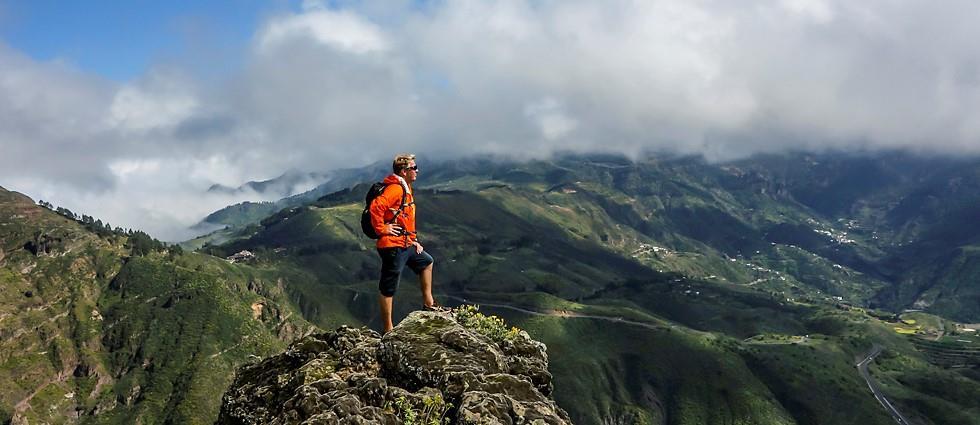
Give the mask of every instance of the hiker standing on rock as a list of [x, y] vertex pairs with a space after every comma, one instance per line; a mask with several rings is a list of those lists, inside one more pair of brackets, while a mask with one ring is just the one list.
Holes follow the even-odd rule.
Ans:
[[418, 275], [423, 299], [423, 308], [431, 310], [441, 309], [432, 297], [432, 287], [433, 259], [424, 249], [417, 239], [416, 226], [416, 212], [413, 191], [413, 184], [417, 178], [419, 171], [413, 154], [401, 154], [395, 157], [392, 165], [393, 173], [383, 180], [384, 190], [369, 204], [371, 226], [379, 237], [376, 244], [378, 253], [381, 259], [381, 273], [379, 281], [379, 302], [385, 334], [393, 328], [392, 317], [393, 297], [398, 285], [402, 271], [407, 266]]

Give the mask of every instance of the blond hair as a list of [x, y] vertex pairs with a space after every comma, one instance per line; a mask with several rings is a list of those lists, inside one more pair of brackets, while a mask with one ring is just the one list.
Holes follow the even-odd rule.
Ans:
[[392, 165], [392, 169], [395, 174], [408, 167], [410, 162], [415, 160], [416, 156], [413, 154], [398, 154], [394, 159]]

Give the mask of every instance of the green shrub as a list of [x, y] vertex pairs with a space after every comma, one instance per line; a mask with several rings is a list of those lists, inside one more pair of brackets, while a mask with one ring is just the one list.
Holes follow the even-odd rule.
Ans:
[[493, 341], [498, 343], [507, 340], [512, 340], [517, 337], [520, 330], [515, 327], [508, 328], [503, 319], [492, 315], [485, 315], [479, 312], [479, 305], [462, 305], [452, 310], [452, 313], [456, 320], [465, 327], [473, 330], [489, 338]]
[[452, 404], [446, 402], [439, 394], [432, 396], [423, 396], [421, 400], [421, 406], [415, 406], [404, 396], [400, 397], [395, 400], [395, 413], [404, 425], [441, 425], [450, 421], [445, 416]]

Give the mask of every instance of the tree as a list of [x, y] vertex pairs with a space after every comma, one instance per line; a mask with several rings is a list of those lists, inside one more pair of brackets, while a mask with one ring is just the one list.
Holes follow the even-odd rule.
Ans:
[[174, 244], [167, 247], [166, 249], [170, 260], [174, 260], [177, 257], [181, 256], [184, 252], [181, 246], [177, 244]]
[[131, 255], [140, 256], [144, 256], [150, 252], [163, 250], [164, 246], [160, 241], [152, 238], [147, 234], [141, 231], [131, 231], [127, 244], [131, 251]]

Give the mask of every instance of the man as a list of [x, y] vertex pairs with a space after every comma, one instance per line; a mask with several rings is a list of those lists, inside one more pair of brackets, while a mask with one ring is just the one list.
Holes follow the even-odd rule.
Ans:
[[397, 288], [403, 269], [407, 266], [418, 275], [423, 299], [423, 308], [430, 310], [443, 310], [435, 301], [432, 295], [432, 285], [433, 259], [424, 249], [417, 239], [415, 217], [416, 212], [413, 191], [413, 184], [417, 178], [419, 171], [413, 154], [399, 154], [393, 161], [392, 167], [393, 173], [382, 182], [386, 184], [384, 191], [372, 201], [370, 207], [371, 223], [379, 237], [376, 245], [381, 261], [381, 275], [379, 281], [379, 302], [385, 334], [393, 328], [392, 319], [393, 296]]

